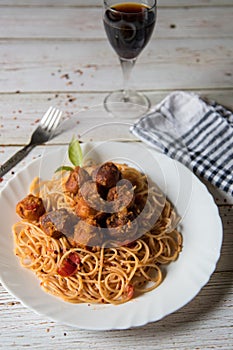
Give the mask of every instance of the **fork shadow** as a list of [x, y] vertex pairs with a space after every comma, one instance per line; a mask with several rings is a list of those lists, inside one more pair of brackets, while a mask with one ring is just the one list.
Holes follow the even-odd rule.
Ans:
[[[66, 119], [62, 121], [56, 129], [57, 130], [53, 133], [53, 137], [51, 138], [59, 138], [61, 135], [68, 134], [74, 130], [77, 126], [77, 120], [76, 118], [72, 118], [70, 119]], [[67, 139], [68, 141], [68, 138]]]

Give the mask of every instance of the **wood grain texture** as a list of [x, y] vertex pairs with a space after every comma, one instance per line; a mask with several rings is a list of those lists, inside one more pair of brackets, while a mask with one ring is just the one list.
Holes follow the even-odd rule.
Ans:
[[[122, 87], [122, 78], [118, 60], [106, 41], [95, 41], [95, 52], [93, 56], [93, 43], [89, 41], [79, 42], [58, 42], [42, 41], [39, 46], [37, 42], [29, 40], [30, 41], [12, 41], [8, 42], [0, 41], [0, 49], [2, 60], [0, 68], [0, 92], [11, 92], [20, 91], [24, 92], [59, 91], [69, 91], [76, 92], [80, 91], [93, 92], [114, 90]], [[184, 89], [220, 88], [232, 88], [233, 67], [232, 63], [233, 47], [231, 39], [220, 40], [216, 39], [204, 40], [200, 39], [186, 40], [181, 38], [178, 42], [170, 39], [166, 40], [156, 40], [151, 41], [134, 68], [131, 86], [135, 87], [139, 85], [141, 90]]]
[[[92, 0], [79, 1], [75, 0], [66, 0], [65, 2], [62, 0], [32, 0], [34, 1], [28, 0], [21, 0], [20, 2], [17, 0], [1, 0], [1, 6], [19, 7], [23, 7], [27, 6], [32, 7], [45, 6], [50, 7], [48, 6], [57, 7], [87, 7], [91, 6], [96, 7], [102, 7], [102, 1]], [[196, 0], [195, 2], [191, 0], [159, 0], [157, 2], [158, 6], [163, 7], [206, 7], [218, 6], [216, 7], [232, 6], [232, 0], [221, 0], [221, 2], [218, 0]]]
[[[78, 40], [84, 40], [93, 38], [106, 40], [106, 35], [104, 31], [102, 20], [102, 11], [101, 7], [90, 8], [90, 7], [81, 8], [79, 7], [75, 8], [51, 7], [42, 6], [36, 9], [29, 7], [25, 8], [5, 7], [1, 8], [1, 18], [2, 26], [0, 34], [0, 38], [23, 38], [25, 39], [30, 38], [41, 39], [45, 38], [55, 39]], [[173, 7], [171, 8], [164, 8], [158, 9], [156, 29], [153, 34], [153, 38], [162, 38], [173, 37], [171, 38], [188, 37], [196, 38], [233, 37], [232, 30], [231, 32], [233, 11], [230, 6], [227, 12], [224, 7], [213, 8], [213, 7], [199, 8], [193, 7], [179, 8]], [[33, 21], [33, 26], [30, 25]]]
[[[117, 121], [108, 115], [103, 107], [103, 101], [107, 92], [101, 93], [55, 92], [53, 93], [17, 93], [7, 94], [9, 93], [0, 94], [0, 103], [1, 107], [0, 116], [0, 131], [1, 145], [4, 146], [17, 144], [22, 145], [28, 141], [30, 135], [37, 125], [39, 120], [51, 104], [62, 110], [64, 119], [64, 128], [67, 132], [50, 141], [50, 143], [68, 143], [72, 132], [82, 137], [95, 126], [105, 125], [109, 124], [108, 131], [109, 138], [115, 138], [120, 137], [125, 139], [134, 138], [129, 132], [129, 125], [124, 123], [132, 124], [134, 122], [126, 117], [122, 119], [123, 129], [118, 124], [118, 129], [110, 126]], [[216, 101], [233, 110], [233, 101], [232, 99], [233, 89], [207, 90], [195, 90], [199, 95]], [[147, 91], [153, 107], [172, 91], [165, 90], [163, 91]], [[91, 138], [96, 141], [105, 140], [107, 125], [105, 129], [98, 128], [98, 133], [92, 132], [85, 137], [87, 142]], [[4, 153], [0, 154], [0, 161], [4, 159]], [[70, 128], [73, 124], [74, 129]]]
[[[65, 120], [63, 133], [46, 145], [38, 147], [0, 181], [0, 191], [14, 175], [32, 160], [42, 155], [46, 151], [68, 143], [73, 132], [86, 140], [92, 139], [96, 141], [111, 138], [135, 140], [129, 132], [129, 126], [133, 121], [125, 117], [117, 122], [103, 110], [103, 100], [109, 90], [114, 90], [122, 87], [122, 79], [118, 59], [108, 43], [102, 26], [102, 1], [90, 0], [81, 1], [73, 0], [0, 0], [0, 164], [27, 142], [31, 133], [38, 124], [39, 119], [49, 106], [53, 105], [63, 110]], [[224, 234], [221, 255], [215, 271], [207, 284], [189, 304], [158, 322], [134, 329], [122, 331], [95, 332], [80, 330], [50, 321], [26, 308], [0, 284], [0, 349], [69, 349], [190, 350], [233, 350], [233, 257], [233, 198], [206, 184], [218, 207], [223, 226]], [[153, 106], [162, 100], [168, 93], [177, 89], [193, 91], [216, 101], [233, 109], [233, 21], [233, 0], [159, 0], [157, 25], [151, 41], [139, 58], [134, 70], [132, 86], [147, 93], [151, 100]]]
[[[65, 349], [75, 349], [78, 347], [82, 349], [107, 349], [110, 345], [112, 349], [180, 349], [232, 349], [233, 338], [232, 333], [232, 297], [233, 291], [231, 282], [233, 277], [232, 272], [224, 272], [214, 274], [207, 285], [192, 302], [175, 313], [156, 323], [152, 323], [140, 328], [122, 331], [94, 332], [79, 330], [52, 322], [43, 320], [37, 315], [26, 309], [0, 287], [1, 298], [1, 317], [4, 317], [4, 323], [0, 330], [1, 342], [0, 348], [8, 349], [14, 346], [18, 349], [28, 346], [36, 349], [40, 349], [46, 345], [46, 348], [51, 349], [62, 345]], [[224, 313], [224, 320], [219, 316]]]

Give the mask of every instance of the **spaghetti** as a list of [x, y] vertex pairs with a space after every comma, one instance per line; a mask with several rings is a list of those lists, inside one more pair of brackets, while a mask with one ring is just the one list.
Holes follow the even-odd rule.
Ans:
[[[13, 226], [15, 253], [19, 258], [22, 266], [31, 270], [37, 275], [41, 282], [41, 287], [47, 292], [61, 298], [67, 302], [78, 303], [102, 303], [121, 304], [143, 293], [153, 290], [163, 281], [163, 266], [177, 259], [182, 248], [182, 236], [176, 229], [179, 219], [172, 205], [155, 185], [149, 187], [146, 177], [135, 169], [124, 164], [115, 164], [121, 175], [122, 179], [130, 181], [133, 188], [133, 200], [129, 203], [120, 208], [120, 212], [134, 213], [133, 220], [129, 219], [123, 232], [118, 230], [123, 226], [116, 226], [116, 214], [111, 212], [104, 215], [104, 233], [101, 237], [99, 244], [86, 244], [91, 242], [89, 230], [88, 242], [78, 242], [74, 240], [74, 236], [48, 234], [42, 224], [41, 217], [35, 220], [24, 218]], [[66, 187], [71, 174], [65, 170], [54, 176], [50, 181], [40, 182], [37, 178], [33, 181], [30, 190], [35, 196], [42, 199], [44, 207], [45, 215], [61, 210], [66, 210], [68, 214], [77, 216], [77, 204], [80, 199], [80, 188], [78, 193], [69, 192]], [[84, 219], [79, 217], [78, 222], [75, 226], [75, 230], [79, 232], [80, 222], [90, 222], [90, 217]], [[98, 212], [91, 216], [96, 230], [100, 225], [95, 223], [100, 216]], [[128, 241], [126, 234], [130, 233], [134, 221], [138, 222]], [[108, 229], [107, 224], [112, 225], [114, 226], [113, 234], [108, 236]], [[93, 172], [93, 167], [83, 167], [90, 177]], [[114, 229], [117, 234], [114, 241]], [[156, 222], [153, 221], [156, 212]]]

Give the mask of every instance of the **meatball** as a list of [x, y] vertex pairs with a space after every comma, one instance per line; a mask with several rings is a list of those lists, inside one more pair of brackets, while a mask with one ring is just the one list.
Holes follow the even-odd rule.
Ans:
[[77, 203], [75, 207], [75, 212], [78, 217], [82, 219], [85, 219], [89, 217], [94, 217], [97, 213], [97, 211], [93, 208], [86, 202], [82, 196], [78, 196], [76, 200], [77, 200]]
[[121, 179], [121, 173], [115, 164], [111, 162], [107, 162], [102, 165], [94, 170], [92, 174], [92, 179], [98, 184], [104, 187], [109, 188], [116, 186], [117, 182]]
[[103, 234], [100, 227], [98, 227], [96, 221], [93, 219], [89, 219], [85, 221], [84, 220], [80, 220], [76, 226], [75, 226], [73, 239], [77, 244], [85, 247], [88, 246], [99, 246], [102, 244], [103, 238]]
[[55, 238], [57, 238], [63, 234], [67, 236], [68, 237], [72, 237], [74, 232], [74, 226], [78, 223], [79, 219], [75, 214], [69, 212], [64, 208], [56, 210], [47, 213], [40, 217], [40, 223], [41, 227], [46, 234]]
[[72, 170], [65, 184], [65, 190], [76, 195], [78, 192], [83, 183], [84, 183], [90, 179], [90, 177], [88, 173], [85, 169], [78, 166], [76, 167], [75, 167], [73, 171]]
[[16, 212], [21, 218], [26, 219], [30, 221], [38, 221], [40, 217], [40, 216], [44, 214], [45, 210], [42, 199], [31, 194], [29, 194], [29, 195], [19, 202], [16, 207]]
[[85, 218], [94, 216], [99, 212], [103, 211], [104, 207], [104, 201], [101, 197], [99, 193], [98, 185], [94, 182], [92, 181], [88, 181], [83, 184], [78, 193], [78, 196], [76, 197], [77, 203], [75, 210], [77, 215], [84, 220]]
[[118, 212], [125, 208], [132, 206], [134, 202], [134, 190], [130, 182], [127, 180], [122, 179], [118, 182], [117, 186], [111, 188], [108, 192], [107, 197], [107, 201], [111, 203], [113, 211], [114, 212]]
[[117, 213], [112, 214], [108, 219], [107, 217], [106, 223], [108, 228], [109, 236], [110, 236], [116, 240], [122, 242], [128, 240], [133, 240], [136, 236], [137, 231], [138, 229], [138, 225], [134, 215], [132, 211], [128, 211], [125, 207], [125, 209]]
[[80, 189], [79, 194], [92, 206], [97, 208], [95, 209], [101, 210], [103, 206], [104, 202], [103, 197], [102, 199], [103, 194], [102, 191], [102, 187], [97, 184], [93, 181], [88, 181], [84, 183]]

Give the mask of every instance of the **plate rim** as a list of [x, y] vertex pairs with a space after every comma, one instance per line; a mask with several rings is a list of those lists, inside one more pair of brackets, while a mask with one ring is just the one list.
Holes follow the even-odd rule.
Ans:
[[[220, 217], [218, 208], [213, 198], [208, 189], [200, 180], [200, 179], [181, 163], [147, 146], [147, 148], [156, 157], [161, 157], [167, 161], [174, 162], [179, 167], [184, 170], [185, 169], [198, 185], [201, 189], [213, 208], [215, 208], [216, 219], [218, 223], [219, 237], [218, 249], [215, 253], [215, 257], [208, 274], [203, 282], [191, 297], [191, 298], [178, 307], [174, 307], [170, 312], [161, 312], [160, 316], [154, 317], [148, 314], [146, 321], [145, 319], [129, 321], [128, 319], [125, 324], [113, 324], [108, 327], [103, 326], [99, 323], [98, 325], [86, 325], [84, 327], [68, 320], [64, 321], [55, 315], [49, 315], [42, 310], [39, 310], [31, 305], [27, 301], [23, 300], [15, 293], [10, 289], [2, 276], [2, 269], [0, 269], [0, 280], [4, 288], [21, 302], [24, 306], [33, 311], [40, 316], [48, 318], [53, 321], [68, 325], [79, 329], [98, 330], [127, 329], [133, 327], [142, 326], [148, 323], [158, 321], [170, 314], [178, 310], [189, 303], [200, 291], [208, 282], [215, 269], [221, 254], [221, 249], [223, 237], [223, 229], [221, 217]], [[16, 181], [20, 175], [31, 167], [39, 165], [44, 156], [32, 160], [32, 161], [27, 164], [14, 175], [5, 185], [0, 192], [0, 201], [1, 203], [3, 193]], [[63, 145], [58, 148], [49, 151], [45, 156], [50, 157], [55, 153], [62, 150], [67, 150], [67, 145]], [[123, 142], [115, 141], [110, 141], [110, 143], [118, 144]], [[90, 144], [99, 144], [103, 142], [94, 142]], [[132, 299], [132, 303], [138, 301]], [[94, 306], [93, 309], [100, 307], [98, 306]], [[59, 302], [65, 303], [59, 299]], [[136, 143], [129, 143], [132, 145]], [[51, 298], [57, 298], [53, 296]], [[79, 303], [74, 305], [80, 305]], [[1, 267], [1, 260], [0, 265]]]

